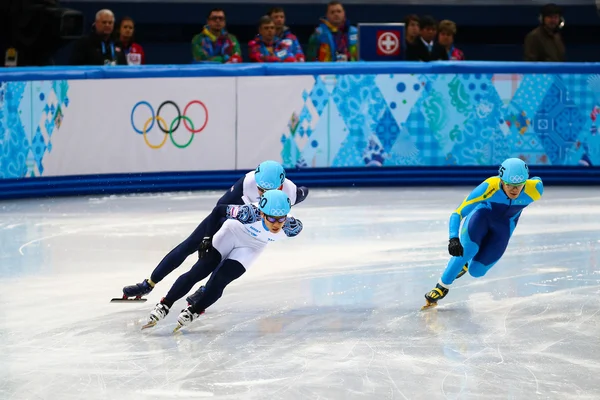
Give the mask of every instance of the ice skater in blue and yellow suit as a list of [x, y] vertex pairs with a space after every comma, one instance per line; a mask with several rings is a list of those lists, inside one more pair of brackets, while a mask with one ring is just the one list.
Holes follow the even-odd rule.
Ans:
[[435, 288], [425, 294], [426, 304], [423, 308], [434, 307], [440, 299], [447, 295], [453, 282], [467, 272], [475, 278], [483, 277], [500, 259], [504, 253], [521, 214], [524, 208], [541, 198], [543, 191], [543, 183], [539, 177], [529, 178], [529, 171], [525, 162], [517, 158], [509, 158], [501, 164], [498, 176], [488, 178], [471, 192], [471, 193], [451, 215], [449, 223], [449, 241], [448, 250], [452, 257]]

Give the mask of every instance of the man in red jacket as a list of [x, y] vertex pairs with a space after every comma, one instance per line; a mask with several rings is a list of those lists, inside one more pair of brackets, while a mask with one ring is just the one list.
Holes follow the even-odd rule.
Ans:
[[305, 57], [303, 51], [296, 36], [291, 31], [289, 27], [285, 25], [286, 18], [283, 8], [279, 7], [270, 8], [268, 15], [272, 20], [275, 25], [275, 41], [284, 41], [284, 44], [294, 53], [295, 57], [298, 62], [305, 62]]
[[294, 48], [286, 40], [277, 40], [276, 35], [276, 30], [275, 25], [270, 16], [263, 16], [259, 22], [259, 33], [253, 40], [249, 42], [249, 57], [251, 62], [294, 62], [298, 61], [294, 52]]

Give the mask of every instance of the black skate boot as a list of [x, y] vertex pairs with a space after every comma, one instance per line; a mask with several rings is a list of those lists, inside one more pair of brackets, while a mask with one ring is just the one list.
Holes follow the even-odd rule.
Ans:
[[133, 285], [127, 286], [123, 288], [123, 298], [126, 299], [130, 297], [134, 297], [137, 299], [141, 299], [141, 297], [146, 295], [150, 293], [153, 289], [156, 284], [149, 279], [145, 279], [143, 282]]
[[425, 293], [425, 298], [427, 303], [422, 308], [422, 310], [433, 307], [437, 305], [438, 300], [442, 299], [448, 294], [449, 290], [438, 283], [435, 288], [426, 294]]
[[468, 272], [468, 263], [466, 263], [463, 267], [462, 269], [456, 277], [455, 279], [458, 279], [464, 275]]
[[191, 306], [197, 303], [203, 295], [205, 291], [205, 286], [201, 286], [196, 292], [186, 298], [186, 300], [190, 306]]

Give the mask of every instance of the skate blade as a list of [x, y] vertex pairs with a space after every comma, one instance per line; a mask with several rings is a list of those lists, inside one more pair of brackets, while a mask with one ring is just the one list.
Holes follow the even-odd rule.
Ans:
[[425, 310], [436, 307], [437, 306], [437, 302], [435, 303], [426, 302], [428, 303], [421, 307], [421, 310]]
[[185, 326], [178, 323], [178, 326], [174, 328], [173, 333], [175, 333], [179, 331], [180, 329], [184, 327]]
[[151, 321], [146, 324], [147, 325], [142, 326], [141, 330], [147, 329], [153, 327], [157, 324], [157, 321]]
[[144, 298], [113, 298], [109, 301], [112, 303], [113, 302], [117, 303], [118, 302], [145, 302], [148, 300]]

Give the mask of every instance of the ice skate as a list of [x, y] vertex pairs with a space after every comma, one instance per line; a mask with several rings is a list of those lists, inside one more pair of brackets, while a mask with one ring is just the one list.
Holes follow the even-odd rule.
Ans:
[[[143, 282], [128, 286], [123, 288], [123, 298], [115, 298], [111, 299], [111, 302], [128, 301], [144, 301], [148, 300], [141, 297], [149, 294], [153, 289], [156, 284], [149, 279], [145, 279]], [[133, 299], [130, 298], [133, 297]]]
[[458, 279], [464, 275], [468, 272], [468, 263], [466, 263], [463, 267], [462, 269], [456, 277], [455, 279]]
[[179, 314], [178, 319], [178, 326], [174, 329], [174, 333], [180, 330], [182, 327], [187, 326], [197, 319], [200, 315], [204, 314], [205, 311], [203, 310], [198, 313], [194, 313], [191, 311], [191, 307], [187, 306], [189, 307], [185, 309]]
[[449, 290], [438, 283], [435, 288], [426, 294], [425, 293], [426, 304], [420, 309], [423, 310], [437, 306], [438, 300], [442, 299], [448, 294]]
[[155, 326], [159, 321], [167, 316], [169, 312], [169, 307], [162, 303], [158, 303], [153, 311], [150, 312], [149, 319], [147, 323], [140, 329], [146, 329]]
[[197, 303], [204, 293], [205, 291], [205, 286], [201, 286], [198, 290], [191, 295], [186, 298], [188, 305], [193, 305]]

